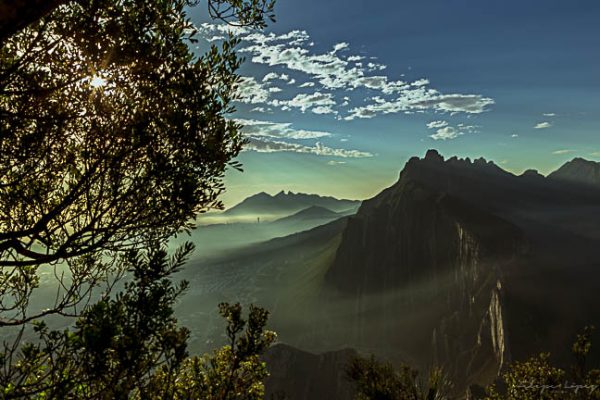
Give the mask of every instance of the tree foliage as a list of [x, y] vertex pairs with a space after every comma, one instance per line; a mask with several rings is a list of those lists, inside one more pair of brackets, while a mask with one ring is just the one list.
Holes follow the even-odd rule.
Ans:
[[147, 251], [132, 251], [127, 254], [125, 262], [132, 277], [123, 291], [113, 298], [105, 298], [85, 310], [72, 329], [52, 331], [43, 322], [36, 325], [40, 340], [23, 346], [18, 354], [3, 354], [5, 368], [0, 371], [1, 398], [72, 399], [192, 399], [247, 400], [261, 399], [264, 394], [263, 380], [267, 375], [266, 367], [258, 357], [275, 339], [274, 333], [265, 330], [268, 314], [265, 310], [251, 306], [246, 322], [240, 305], [220, 304], [220, 313], [227, 321], [227, 333], [230, 343], [213, 354], [200, 357], [188, 357], [186, 346], [189, 330], [178, 327], [173, 314], [173, 305], [188, 285], [185, 281], [178, 285], [172, 284], [171, 275], [180, 269], [193, 247], [187, 244], [169, 260], [166, 251], [152, 243]]
[[586, 327], [582, 333], [577, 336], [571, 350], [574, 357], [574, 363], [570, 368], [564, 369], [550, 364], [550, 353], [542, 353], [523, 362], [515, 362], [504, 372], [499, 383], [488, 387], [486, 400], [595, 400], [600, 399], [600, 369], [589, 369], [588, 359], [591, 348], [591, 335], [594, 327]]
[[[237, 92], [239, 59], [235, 52], [236, 39], [231, 37], [219, 47], [209, 46], [200, 55], [191, 51], [191, 45], [197, 43], [196, 31], [186, 12], [195, 3], [187, 0], [85, 0], [68, 2], [1, 42], [0, 53], [0, 325], [20, 325], [51, 313], [73, 314], [74, 307], [89, 295], [90, 288], [120, 270], [118, 252], [140, 248], [149, 240], [163, 240], [182, 230], [191, 229], [194, 216], [212, 207], [219, 207], [218, 195], [224, 190], [222, 179], [228, 167], [240, 168], [233, 159], [240, 151], [244, 141], [237, 124], [226, 118]], [[214, 0], [209, 2], [209, 10], [215, 17], [257, 27], [264, 26], [266, 17], [272, 17], [273, 2], [269, 0]], [[29, 300], [38, 286], [40, 272], [55, 273], [59, 282], [56, 303], [38, 314], [30, 314]]]
[[[252, 307], [246, 322], [239, 305], [221, 305], [221, 312], [228, 321], [230, 344], [209, 357], [189, 358], [185, 347], [190, 332], [177, 326], [172, 307], [188, 284], [173, 285], [170, 276], [182, 266], [193, 246], [185, 244], [170, 260], [163, 247], [174, 234], [192, 229], [197, 214], [221, 205], [218, 198], [224, 189], [222, 179], [227, 168], [241, 168], [234, 159], [245, 142], [236, 123], [227, 118], [238, 90], [240, 60], [235, 53], [236, 39], [230, 36], [220, 47], [211, 45], [201, 49], [195, 28], [186, 13], [199, 2], [187, 0], [50, 0], [34, 8], [38, 1], [0, 0], [0, 213], [0, 328], [18, 327], [20, 333], [0, 351], [0, 397], [51, 399], [156, 399], [181, 398], [250, 399], [260, 395], [266, 370], [257, 357], [274, 339], [273, 333], [264, 331], [268, 313]], [[274, 0], [208, 0], [209, 15], [229, 23], [261, 28], [272, 16]], [[41, 290], [41, 277], [55, 277], [56, 300], [40, 311], [31, 306], [31, 299]], [[74, 326], [65, 330], [51, 330], [43, 319], [54, 314], [76, 318]], [[32, 324], [37, 340], [24, 344], [22, 334]], [[123, 276], [127, 284], [119, 294], [111, 293], [112, 284]], [[107, 291], [101, 294], [93, 290], [104, 284]]]
[[426, 378], [422, 377], [418, 371], [406, 365], [395, 368], [391, 363], [378, 361], [372, 355], [370, 358], [356, 357], [347, 365], [346, 376], [355, 384], [356, 392], [356, 400], [442, 400], [447, 398], [451, 385], [441, 369], [433, 367]]

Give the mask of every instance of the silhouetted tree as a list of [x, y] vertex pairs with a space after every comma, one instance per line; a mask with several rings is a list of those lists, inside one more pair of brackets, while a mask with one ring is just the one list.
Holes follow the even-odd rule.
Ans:
[[[231, 103], [236, 94], [240, 61], [233, 50], [237, 40], [231, 36], [220, 48], [211, 45], [202, 55], [194, 55], [189, 46], [196, 42], [196, 30], [186, 14], [187, 7], [196, 2], [186, 0], [87, 0], [71, 2], [56, 8], [4, 40], [0, 48], [0, 326], [20, 325], [52, 313], [78, 315], [75, 306], [90, 295], [90, 290], [110, 274], [118, 273], [120, 268], [116, 254], [124, 250], [140, 248], [147, 240], [164, 240], [177, 232], [191, 228], [193, 217], [209, 208], [221, 206], [216, 197], [223, 191], [222, 178], [227, 167], [241, 168], [233, 159], [239, 152], [244, 141], [237, 124], [224, 117], [233, 110]], [[210, 13], [216, 17], [255, 27], [264, 26], [264, 17], [272, 17], [273, 0], [211, 0], [209, 4]], [[38, 286], [40, 272], [54, 273], [60, 282], [55, 304], [38, 313], [30, 314], [29, 300]]]
[[[235, 53], [236, 39], [230, 35], [220, 47], [212, 45], [195, 54], [191, 49], [198, 43], [196, 30], [186, 13], [196, 0], [108, 0], [46, 1], [0, 0], [0, 329], [19, 328], [14, 341], [5, 343], [0, 353], [0, 398], [106, 398], [167, 398], [210, 397], [214, 385], [229, 388], [211, 398], [241, 399], [260, 392], [265, 369], [256, 357], [275, 337], [264, 330], [266, 311], [252, 307], [247, 324], [241, 317], [241, 306], [221, 305], [221, 311], [228, 320], [231, 343], [211, 357], [188, 359], [186, 351], [187, 330], [177, 327], [171, 307], [187, 285], [174, 286], [169, 278], [193, 248], [187, 244], [169, 261], [163, 247], [174, 234], [191, 229], [196, 214], [221, 205], [217, 197], [224, 190], [222, 179], [227, 167], [241, 168], [233, 159], [240, 151], [244, 141], [237, 124], [226, 118], [237, 94], [240, 60]], [[274, 0], [208, 0], [209, 15], [229, 23], [259, 28], [272, 18]], [[31, 300], [40, 287], [40, 276], [56, 277], [56, 299], [40, 311], [31, 306]], [[74, 328], [63, 331], [51, 330], [42, 319], [54, 314], [77, 318]], [[114, 280], [127, 274], [125, 290], [115, 296], [110, 293]], [[33, 325], [38, 338], [32, 343], [22, 344], [24, 327]], [[105, 284], [103, 294], [96, 289]]]
[[[0, 0], [0, 43], [12, 35], [43, 18], [60, 6], [72, 2], [76, 0]], [[207, 0], [210, 15], [214, 18], [230, 21], [245, 23], [253, 23], [261, 24], [263, 20], [263, 16], [272, 12], [272, 2], [267, 2], [260, 0]], [[199, 3], [199, 0], [188, 1], [189, 6]]]

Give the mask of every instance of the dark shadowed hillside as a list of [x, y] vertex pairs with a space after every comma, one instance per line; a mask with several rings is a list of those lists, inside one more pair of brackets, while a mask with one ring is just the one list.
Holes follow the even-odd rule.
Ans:
[[600, 187], [600, 163], [586, 160], [581, 158], [576, 158], [561, 167], [561, 168], [549, 175], [549, 178], [560, 181], [578, 184], [584, 184], [595, 187]]

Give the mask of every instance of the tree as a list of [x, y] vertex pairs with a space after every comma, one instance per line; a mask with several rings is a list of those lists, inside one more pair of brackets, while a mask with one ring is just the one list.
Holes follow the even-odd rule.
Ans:
[[7, 355], [10, 359], [0, 363], [10, 367], [0, 370], [0, 396], [4, 399], [27, 398], [52, 399], [170, 399], [249, 400], [261, 399], [264, 394], [263, 380], [267, 374], [264, 362], [260, 361], [259, 356], [275, 339], [274, 333], [265, 330], [268, 314], [265, 310], [251, 306], [247, 321], [243, 319], [241, 306], [225, 304], [219, 306], [221, 314], [227, 321], [227, 333], [230, 343], [213, 354], [202, 357], [188, 357], [186, 349], [189, 330], [177, 326], [172, 307], [188, 284], [173, 285], [170, 276], [180, 268], [193, 247], [187, 244], [169, 260], [165, 250], [155, 243], [142, 252], [135, 250], [128, 252], [125, 263], [134, 277], [116, 297], [103, 299], [85, 310], [72, 330], [52, 331], [42, 322], [35, 325], [41, 339], [38, 343], [24, 345], [20, 354]]
[[591, 348], [591, 337], [594, 327], [586, 327], [582, 333], [577, 336], [571, 349], [575, 362], [568, 370], [550, 364], [550, 353], [542, 353], [523, 362], [515, 362], [503, 373], [498, 384], [491, 385], [486, 389], [487, 393], [486, 400], [595, 400], [600, 399], [600, 369], [590, 369], [588, 365], [588, 359]]
[[[50, 314], [79, 315], [81, 302], [90, 298], [93, 287], [122, 270], [118, 255], [123, 251], [142, 248], [149, 240], [163, 241], [180, 231], [191, 229], [194, 216], [212, 207], [219, 207], [218, 195], [223, 191], [222, 178], [227, 167], [241, 168], [234, 160], [244, 142], [237, 124], [226, 118], [236, 94], [240, 61], [235, 53], [236, 40], [232, 36], [219, 47], [212, 46], [202, 55], [193, 54], [189, 45], [197, 42], [196, 32], [185, 11], [196, 2], [188, 0], [81, 0], [37, 10], [39, 14], [1, 42], [0, 53], [0, 326], [19, 326]], [[210, 0], [209, 11], [215, 17], [255, 27], [264, 27], [266, 17], [272, 17], [273, 0]], [[29, 302], [39, 285], [40, 272], [53, 273], [58, 279], [56, 303], [32, 314]], [[2, 1], [2, 7], [25, 5], [24, 1]], [[16, 20], [27, 15], [16, 13]]]
[[[10, 36], [25, 28], [29, 25], [36, 22], [47, 15], [61, 5], [66, 4], [75, 0], [0, 0], [0, 43]], [[268, 12], [272, 11], [272, 3], [268, 3], [260, 1], [232, 0], [208, 0], [210, 15], [214, 18], [239, 21], [262, 23], [263, 17]]]
[[376, 360], [373, 355], [369, 358], [359, 357], [352, 359], [346, 369], [346, 377], [356, 385], [356, 400], [442, 400], [447, 398], [451, 384], [441, 369], [435, 367], [431, 370], [427, 379], [423, 380], [418, 371], [406, 365], [402, 365], [397, 369], [390, 363]]
[[[267, 312], [252, 307], [247, 324], [241, 317], [241, 306], [221, 305], [221, 311], [229, 320], [232, 344], [211, 357], [188, 359], [186, 349], [188, 330], [178, 327], [171, 308], [187, 284], [173, 285], [170, 278], [193, 248], [187, 244], [169, 261], [163, 246], [172, 235], [192, 229], [194, 217], [212, 207], [221, 207], [218, 196], [224, 189], [222, 179], [226, 168], [241, 168], [234, 160], [244, 142], [238, 125], [227, 118], [237, 93], [239, 59], [234, 51], [238, 40], [230, 36], [220, 47], [210, 46], [200, 55], [190, 50], [197, 43], [196, 32], [186, 13], [197, 2], [185, 0], [95, 0], [51, 1], [0, 0], [0, 328], [19, 327], [20, 334], [0, 352], [0, 388], [1, 398], [187, 398], [189, 393], [208, 393], [216, 381], [231, 388], [218, 399], [241, 399], [239, 388], [246, 387], [259, 394], [265, 367], [257, 357], [275, 337], [264, 330]], [[261, 28], [272, 15], [273, 0], [208, 0], [209, 14], [226, 22]], [[42, 310], [34, 310], [29, 302], [40, 288], [40, 276], [56, 276], [56, 301]], [[43, 319], [54, 314], [76, 318], [75, 327], [61, 331], [51, 330]], [[110, 291], [113, 281], [127, 274], [125, 290], [118, 294], [94, 291], [102, 284]], [[20, 333], [33, 324], [38, 341], [22, 344]]]

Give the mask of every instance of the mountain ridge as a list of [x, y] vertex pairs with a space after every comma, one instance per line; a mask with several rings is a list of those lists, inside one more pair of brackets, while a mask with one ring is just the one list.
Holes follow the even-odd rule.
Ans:
[[[575, 333], [568, 329], [581, 329], [600, 310], [587, 304], [597, 289], [596, 279], [586, 278], [587, 284], [559, 286], [559, 282], [574, 282], [578, 277], [596, 273], [589, 263], [600, 257], [600, 191], [578, 183], [565, 185], [562, 181], [533, 172], [517, 176], [482, 158], [474, 160], [452, 157], [446, 160], [436, 150], [429, 150], [424, 158], [412, 157], [406, 164], [397, 182], [374, 197], [363, 202], [357, 213], [349, 218], [334, 260], [326, 275], [328, 284], [352, 297], [360, 307], [379, 307], [383, 319], [390, 328], [382, 329], [381, 340], [390, 342], [389, 346], [403, 346], [393, 338], [406, 328], [393, 323], [400, 310], [432, 315], [412, 327], [424, 340], [412, 346], [420, 349], [415, 356], [423, 362], [422, 352], [450, 369], [456, 381], [466, 384], [490, 382], [513, 357], [521, 359], [534, 349], [560, 348]], [[370, 294], [416, 290], [424, 285], [429, 288], [421, 300], [385, 305], [369, 304]], [[580, 302], [577, 308], [591, 310], [576, 317], [555, 299], [556, 292]], [[544, 331], [537, 334], [535, 342], [523, 340], [522, 336], [532, 329]], [[557, 316], [541, 318], [538, 309], [541, 304]], [[561, 319], [574, 321], [566, 326], [552, 322]]]
[[224, 211], [221, 215], [231, 216], [245, 214], [269, 215], [278, 214], [285, 214], [289, 215], [300, 211], [311, 206], [319, 206], [335, 212], [343, 212], [356, 207], [360, 204], [360, 200], [339, 199], [329, 196], [324, 196], [313, 194], [297, 193], [281, 191], [275, 195], [271, 195], [267, 193], [263, 192], [250, 196], [234, 206]]

